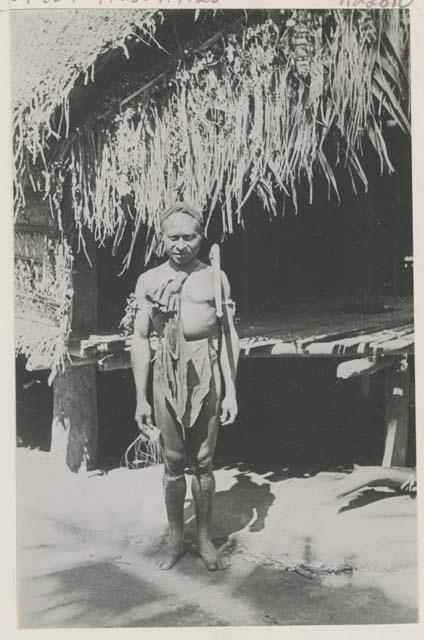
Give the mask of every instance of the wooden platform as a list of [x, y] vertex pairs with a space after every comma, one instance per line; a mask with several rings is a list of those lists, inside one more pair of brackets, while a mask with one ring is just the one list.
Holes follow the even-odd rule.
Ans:
[[[342, 310], [342, 302], [329, 303], [298, 303], [272, 312], [250, 313], [236, 319], [236, 326], [240, 337], [241, 357], [317, 357], [360, 358], [370, 362], [373, 367], [384, 356], [400, 356], [413, 353], [414, 341], [413, 308], [410, 302], [402, 302], [384, 312], [369, 314]], [[75, 365], [97, 361], [100, 372], [130, 367], [129, 351], [131, 338], [115, 333], [90, 336], [72, 343], [70, 351]], [[363, 362], [354, 369], [344, 366], [338, 371], [339, 377], [345, 379], [367, 370], [367, 363]], [[153, 336], [151, 343], [154, 350], [156, 341]]]
[[412, 299], [405, 299], [388, 297], [381, 300], [379, 304], [380, 310], [366, 313], [352, 309], [352, 304], [348, 298], [325, 299], [320, 301], [313, 301], [308, 299], [276, 305], [272, 309], [258, 307], [256, 311], [243, 313], [235, 320], [240, 337], [245, 338], [258, 336], [288, 341], [308, 338], [315, 335], [332, 334], [352, 334], [358, 331], [385, 329], [403, 325], [413, 324], [414, 313]]
[[[409, 361], [414, 352], [414, 331], [412, 302], [399, 301], [395, 307], [386, 309], [380, 313], [368, 314], [344, 310], [339, 302], [330, 304], [323, 302], [316, 304], [307, 302], [253, 314], [244, 314], [236, 323], [241, 342], [241, 358], [334, 358], [337, 364], [336, 375], [338, 380], [345, 381], [355, 377], [360, 377], [362, 393], [366, 395], [370, 394], [370, 376], [379, 371], [384, 371], [385, 383], [385, 399], [386, 442], [382, 463], [385, 467], [404, 466], [407, 452], [410, 401], [413, 397], [410, 387], [411, 381]], [[54, 386], [55, 396], [63, 399], [63, 389], [77, 388], [86, 373], [92, 377], [96, 371], [103, 372], [130, 368], [130, 338], [113, 332], [74, 340], [70, 347], [70, 353], [73, 365]], [[97, 416], [96, 393], [86, 399], [85, 413], [91, 418], [87, 422], [87, 435], [76, 434], [75, 439], [84, 443], [89, 441], [89, 435], [97, 432]], [[77, 407], [68, 406], [69, 421], [79, 423]], [[90, 448], [90, 463], [95, 464], [96, 450], [94, 443]], [[80, 397], [75, 397], [70, 404], [80, 403]], [[154, 350], [157, 338], [152, 337], [151, 343]]]

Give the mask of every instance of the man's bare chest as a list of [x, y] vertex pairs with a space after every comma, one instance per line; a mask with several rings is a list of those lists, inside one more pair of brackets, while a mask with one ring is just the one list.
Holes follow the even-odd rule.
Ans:
[[[183, 283], [179, 291], [181, 304], [202, 304], [214, 306], [214, 293], [213, 278], [211, 272], [207, 269], [189, 274]], [[166, 273], [150, 282], [147, 293], [149, 298], [156, 299], [157, 295], [166, 284], [173, 277]]]
[[207, 304], [213, 306], [214, 300], [213, 282], [209, 273], [202, 273], [200, 274], [196, 273], [190, 275], [184, 283], [181, 290], [181, 303]]

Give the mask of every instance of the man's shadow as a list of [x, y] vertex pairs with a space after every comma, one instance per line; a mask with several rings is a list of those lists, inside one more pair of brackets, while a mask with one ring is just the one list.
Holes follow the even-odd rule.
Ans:
[[[270, 483], [256, 484], [248, 475], [239, 474], [234, 477], [238, 480], [228, 491], [219, 491], [215, 494], [211, 532], [214, 540], [221, 545], [226, 542], [230, 534], [242, 530], [249, 524], [248, 530], [252, 533], [258, 532], [264, 529], [266, 516], [276, 497], [270, 492]], [[184, 511], [184, 516], [188, 538], [192, 538], [196, 533], [195, 513], [193, 500], [190, 500]]]

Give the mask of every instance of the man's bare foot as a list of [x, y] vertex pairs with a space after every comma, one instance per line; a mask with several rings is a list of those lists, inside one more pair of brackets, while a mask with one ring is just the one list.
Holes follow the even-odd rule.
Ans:
[[206, 540], [198, 543], [198, 552], [200, 556], [203, 560], [208, 570], [213, 571], [227, 569], [230, 565], [230, 559], [226, 556], [220, 554], [215, 548], [213, 544], [210, 540]]
[[157, 567], [163, 570], [167, 570], [173, 567], [176, 563], [186, 552], [186, 547], [184, 541], [180, 539], [171, 539], [166, 542], [163, 550], [161, 550], [156, 560]]

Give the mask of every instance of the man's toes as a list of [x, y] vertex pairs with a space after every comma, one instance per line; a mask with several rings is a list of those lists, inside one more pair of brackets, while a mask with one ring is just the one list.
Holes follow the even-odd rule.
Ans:
[[203, 561], [206, 567], [209, 571], [215, 571], [219, 568], [218, 565], [218, 559], [215, 557], [206, 557], [203, 555], [201, 555]]
[[160, 569], [166, 569], [167, 562], [163, 559], [157, 559], [155, 563], [156, 567]]
[[165, 570], [171, 569], [176, 563], [185, 553], [186, 549], [184, 544], [176, 544], [178, 545], [173, 545], [162, 555], [157, 558], [155, 562], [156, 566], [160, 569]]

